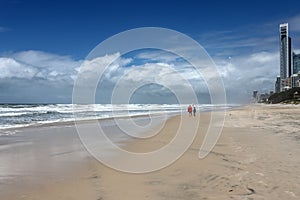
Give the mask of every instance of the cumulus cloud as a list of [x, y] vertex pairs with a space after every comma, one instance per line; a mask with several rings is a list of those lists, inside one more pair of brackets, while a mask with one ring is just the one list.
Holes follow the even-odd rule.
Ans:
[[80, 66], [80, 61], [74, 61], [71, 57], [67, 56], [62, 56], [54, 54], [38, 51], [24, 51], [20, 52], [2, 55], [0, 58], [0, 78], [11, 78], [38, 79], [42, 79], [46, 81], [51, 81], [54, 83], [57, 81], [61, 83], [62, 82], [70, 83], [71, 85], [75, 77], [76, 72], [76, 68]]
[[270, 90], [274, 90], [274, 86], [275, 80], [279, 72], [279, 56], [278, 52], [260, 52], [251, 54], [237, 57], [225, 60], [216, 60], [217, 65], [221, 72], [228, 95], [227, 96], [233, 101], [240, 98], [245, 100], [250, 99], [250, 96], [253, 90], [258, 90], [261, 92], [269, 92]]
[[[85, 92], [89, 89], [92, 94], [96, 88], [97, 84], [99, 80], [99, 84], [97, 90], [99, 96], [111, 97], [113, 91], [116, 90], [121, 94], [125, 93], [118, 98], [119, 103], [127, 101], [125, 92], [133, 88], [141, 95], [138, 95], [140, 100], [143, 93], [145, 99], [151, 100], [150, 96], [156, 95], [156, 102], [161, 101], [166, 102], [170, 95], [170, 91], [175, 91], [181, 94], [187, 94], [188, 90], [194, 87], [195, 91], [207, 92], [206, 86], [200, 74], [196, 71], [194, 67], [175, 56], [172, 60], [172, 56], [165, 54], [161, 57], [157, 57], [158, 53], [156, 52], [149, 52], [149, 54], [143, 52], [142, 54], [132, 55], [133, 58], [121, 57], [119, 53], [104, 56], [85, 61], [82, 63], [76, 83], [78, 87], [82, 91], [78, 94], [83, 102], [88, 100], [81, 97], [89, 95]], [[189, 94], [186, 95], [186, 102], [190, 103]], [[168, 62], [166, 62], [165, 57], [169, 57]], [[143, 85], [143, 90], [139, 88]]]
[[115, 71], [120, 67], [119, 63], [116, 63], [112, 64], [115, 60], [119, 58], [120, 54], [118, 53], [114, 53], [116, 54], [106, 55], [102, 57], [97, 57], [91, 60], [86, 60], [82, 63], [80, 67], [79, 72], [80, 77], [84, 78], [88, 80], [92, 79], [97, 78], [102, 74], [103, 74], [105, 70], [109, 70], [109, 74], [113, 73]]
[[68, 56], [64, 56], [38, 51], [21, 51], [23, 52], [9, 53], [4, 53], [0, 55], [0, 103], [58, 103], [56, 102], [66, 103], [70, 102], [73, 84], [77, 73], [76, 69], [80, 66], [81, 61], [77, 61]]
[[[217, 73], [210, 68], [213, 64], [207, 55], [200, 55], [204, 58], [200, 59], [191, 59], [196, 63], [198, 63], [197, 68], [200, 71], [197, 71], [195, 67], [191, 65], [188, 61], [181, 57], [172, 53], [160, 50], [153, 50], [149, 51], [143, 52], [134, 56], [134, 60], [142, 60], [143, 65], [137, 65], [146, 67], [146, 64], [148, 69], [153, 68], [153, 75], [163, 75], [160, 73], [165, 72], [162, 67], [167, 67], [175, 70], [177, 74], [179, 74], [189, 81], [203, 79], [202, 75], [206, 75], [206, 78], [210, 78], [208, 73], [204, 74], [205, 70], [208, 69], [208, 71], [213, 71], [214, 77]], [[199, 51], [194, 49], [190, 49], [187, 51]], [[193, 58], [200, 57], [196, 54]], [[167, 75], [170, 75], [169, 71]]]
[[[155, 102], [167, 102], [171, 94], [170, 87], [184, 94], [191, 85], [198, 94], [203, 99], [208, 97], [208, 91], [205, 81], [192, 65], [173, 55], [166, 53], [160, 57], [158, 52], [146, 52], [138, 53], [129, 58], [121, 57], [119, 53], [98, 57], [91, 60], [80, 61], [72, 59], [70, 56], [64, 56], [38, 51], [24, 51], [20, 52], [7, 54], [0, 57], [0, 79], [1, 85], [0, 89], [1, 93], [0, 98], [1, 102], [18, 99], [29, 101], [33, 98], [37, 101], [47, 101], [47, 99], [53, 99], [50, 101], [60, 101], [70, 102], [72, 94], [74, 80], [81, 82], [86, 87], [92, 86], [97, 88], [96, 98], [102, 100], [101, 103], [107, 102], [115, 87], [122, 87], [124, 92], [128, 89], [140, 83], [145, 83], [142, 89], [137, 88], [137, 96], [140, 102], [144, 98], [151, 102], [155, 97]], [[236, 102], [242, 95], [247, 100], [250, 96], [252, 91], [259, 89], [262, 91], [268, 91], [274, 87], [274, 82], [279, 70], [279, 57], [278, 52], [261, 51], [251, 54], [236, 56], [229, 59], [218, 57], [214, 60], [223, 79], [227, 93], [230, 102]], [[219, 74], [212, 71], [209, 75], [212, 79]], [[186, 100], [188, 103], [188, 95]]]
[[35, 68], [29, 65], [20, 63], [15, 60], [11, 58], [0, 58], [0, 79], [9, 78], [7, 79], [15, 78], [28, 79], [32, 79], [38, 72], [39, 71]]

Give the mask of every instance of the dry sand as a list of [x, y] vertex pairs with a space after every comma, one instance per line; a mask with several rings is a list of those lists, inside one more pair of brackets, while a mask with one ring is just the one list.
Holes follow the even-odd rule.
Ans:
[[[32, 183], [23, 187], [12, 184], [5, 188], [5, 192], [0, 193], [0, 199], [51, 200], [55, 199], [68, 200], [74, 199], [100, 200], [163, 199], [167, 200], [180, 199], [192, 200], [198, 199], [300, 199], [300, 131], [299, 127], [300, 107], [279, 105], [272, 106], [260, 105], [253, 105], [228, 111], [223, 131], [221, 136], [212, 152], [204, 159], [198, 159], [198, 153], [210, 121], [210, 113], [202, 113], [196, 139], [183, 156], [171, 165], [158, 171], [144, 174], [131, 174], [119, 172], [103, 165], [92, 158], [84, 159], [84, 163], [69, 173], [70, 175], [51, 182], [44, 174], [44, 182]], [[127, 143], [124, 148], [134, 152], [147, 152], [161, 147], [168, 143], [176, 131], [181, 118], [179, 115], [168, 120], [158, 135], [146, 140], [132, 140]], [[184, 124], [194, 126], [196, 118], [191, 118], [186, 115], [182, 119]]]

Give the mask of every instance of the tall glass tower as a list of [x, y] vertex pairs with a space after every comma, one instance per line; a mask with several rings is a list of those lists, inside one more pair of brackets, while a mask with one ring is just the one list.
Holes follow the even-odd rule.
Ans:
[[300, 54], [293, 53], [293, 74], [298, 74], [296, 73], [300, 72]]
[[291, 68], [291, 39], [288, 34], [288, 23], [283, 23], [285, 24], [280, 24], [280, 76], [281, 80], [283, 80], [291, 76], [292, 73]]

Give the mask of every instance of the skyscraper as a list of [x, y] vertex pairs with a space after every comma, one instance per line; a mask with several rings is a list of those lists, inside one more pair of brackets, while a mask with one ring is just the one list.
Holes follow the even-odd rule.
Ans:
[[281, 80], [283, 80], [291, 76], [292, 73], [291, 68], [291, 39], [288, 34], [288, 23], [283, 23], [285, 24], [280, 24], [280, 74]]
[[282, 82], [281, 84], [281, 79], [279, 75], [276, 80], [275, 87], [275, 93], [279, 93], [281, 90], [281, 86]]
[[293, 51], [293, 74], [298, 74], [298, 73], [300, 70], [300, 54], [295, 54]]

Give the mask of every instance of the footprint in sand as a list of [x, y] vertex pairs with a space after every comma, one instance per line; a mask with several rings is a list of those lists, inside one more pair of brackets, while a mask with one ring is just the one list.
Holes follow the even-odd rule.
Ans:
[[258, 183], [266, 187], [269, 185], [265, 183], [265, 182], [261, 180], [259, 181], [258, 182]]
[[297, 197], [294, 192], [289, 191], [285, 191], [285, 193], [289, 194], [291, 196], [296, 198]]
[[244, 164], [249, 164], [254, 163], [257, 159], [255, 155], [253, 154], [254, 155], [249, 155], [249, 157], [241, 162]]
[[255, 173], [255, 174], [260, 176], [264, 176], [264, 174], [259, 172]]

